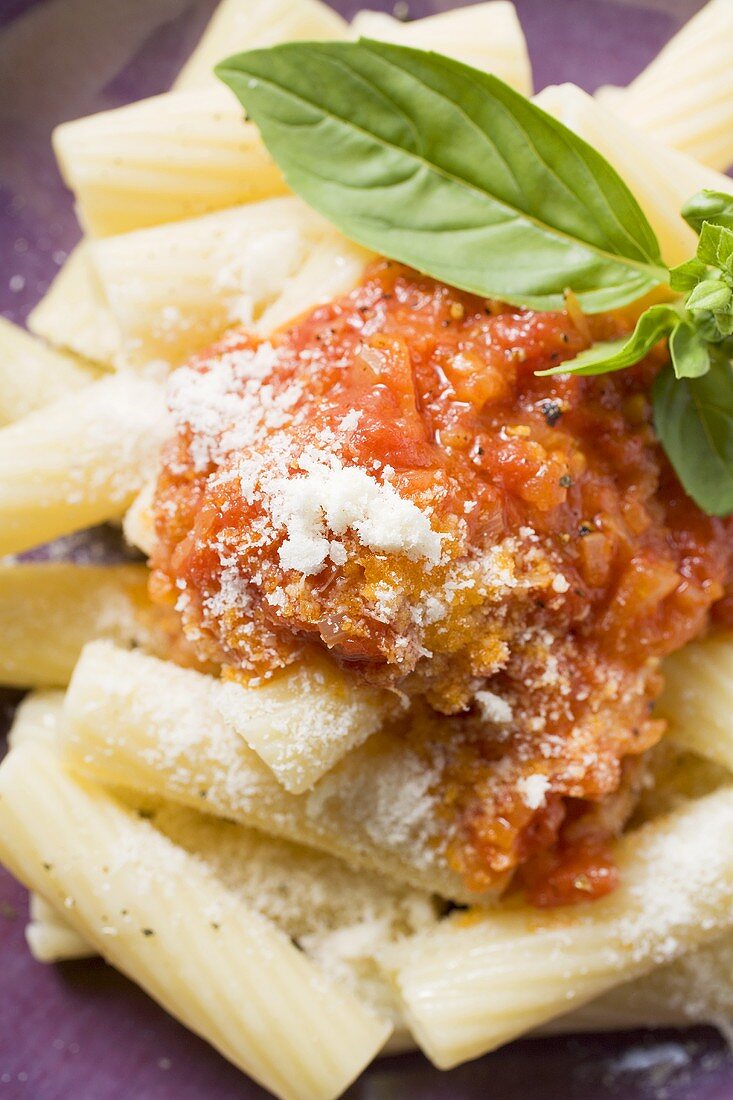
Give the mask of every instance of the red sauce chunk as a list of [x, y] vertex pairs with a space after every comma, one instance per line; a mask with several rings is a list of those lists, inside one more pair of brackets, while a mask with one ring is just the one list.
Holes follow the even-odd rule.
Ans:
[[490, 888], [520, 867], [528, 895], [540, 905], [597, 897], [616, 884], [607, 844], [627, 818], [642, 755], [664, 731], [649, 709], [660, 688], [660, 659], [705, 630], [731, 576], [730, 522], [704, 516], [680, 488], [655, 439], [648, 395], [662, 352], [632, 370], [596, 378], [535, 374], [574, 356], [595, 339], [610, 338], [629, 328], [623, 317], [521, 311], [457, 291], [398, 265], [380, 260], [353, 292], [310, 313], [264, 342], [238, 331], [173, 374], [170, 401], [177, 430], [166, 450], [156, 498], [156, 544], [151, 585], [155, 600], [177, 609], [183, 631], [201, 659], [222, 667], [224, 675], [257, 681], [317, 646], [355, 674], [404, 694], [412, 704], [392, 730], [436, 764], [447, 857], [472, 890]]

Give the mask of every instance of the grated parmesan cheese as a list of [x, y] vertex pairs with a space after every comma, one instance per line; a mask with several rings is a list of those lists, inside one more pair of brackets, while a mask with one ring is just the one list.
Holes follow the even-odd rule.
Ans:
[[403, 553], [413, 561], [424, 559], [435, 565], [440, 559], [441, 535], [433, 530], [428, 516], [413, 503], [401, 497], [391, 484], [378, 482], [360, 467], [347, 467], [334, 455], [322, 455], [311, 450], [300, 458], [299, 464], [304, 476], [273, 478], [263, 486], [272, 519], [276, 526], [286, 530], [287, 536], [279, 551], [280, 560], [284, 568], [311, 575], [319, 571], [333, 552], [333, 541], [328, 538], [329, 533], [338, 536], [352, 530], [364, 546], [389, 553]]
[[509, 724], [513, 718], [512, 708], [506, 700], [488, 690], [476, 692], [475, 697], [482, 719], [487, 722], [503, 725]]
[[547, 776], [540, 773], [535, 773], [520, 779], [517, 783], [517, 787], [525, 805], [534, 811], [544, 805], [551, 784]]

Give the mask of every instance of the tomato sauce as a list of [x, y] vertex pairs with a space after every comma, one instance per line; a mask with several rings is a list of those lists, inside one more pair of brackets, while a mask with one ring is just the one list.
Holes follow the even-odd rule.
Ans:
[[[649, 711], [660, 686], [659, 660], [707, 628], [713, 606], [724, 597], [731, 573], [731, 522], [704, 516], [682, 491], [654, 436], [648, 392], [664, 355], [655, 353], [635, 369], [597, 378], [536, 375], [572, 357], [596, 339], [610, 339], [629, 327], [620, 317], [522, 311], [455, 290], [394, 263], [378, 261], [352, 293], [314, 310], [263, 344], [246, 332], [234, 333], [186, 368], [173, 400], [178, 432], [168, 445], [156, 497], [157, 548], [152, 558], [154, 599], [177, 607], [185, 633], [203, 658], [222, 666], [226, 675], [257, 680], [316, 646], [362, 677], [408, 694], [413, 706], [393, 731], [440, 764], [440, 790], [449, 862], [479, 891], [523, 865], [528, 892], [541, 905], [602, 895], [615, 883], [605, 833], [569, 840], [579, 821], [623, 788], [624, 760], [641, 755], [664, 731]], [[390, 539], [378, 512], [394, 506], [394, 495], [415, 506], [415, 532], [426, 522], [438, 554]], [[354, 481], [349, 500], [330, 498], [332, 530], [308, 495], [315, 484], [341, 489], [344, 471], [356, 468], [371, 480]]]

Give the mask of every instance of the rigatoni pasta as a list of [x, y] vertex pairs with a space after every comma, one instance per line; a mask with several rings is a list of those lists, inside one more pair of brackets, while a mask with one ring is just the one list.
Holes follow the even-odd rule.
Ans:
[[[526, 102], [533, 78], [514, 5], [497, 0], [406, 22], [380, 12], [358, 12], [351, 25], [318, 0], [223, 0], [172, 92], [58, 127], [54, 148], [86, 234], [28, 320], [39, 340], [0, 324], [0, 553], [14, 555], [0, 564], [0, 683], [33, 690], [18, 707], [0, 777], [0, 858], [32, 892], [26, 937], [33, 956], [47, 963], [100, 953], [281, 1100], [335, 1100], [374, 1055], [419, 1045], [437, 1066], [452, 1066], [524, 1033], [728, 1020], [732, 1006], [733, 641], [717, 623], [730, 623], [733, 402], [727, 368], [733, 183], [717, 171], [729, 149], [724, 0], [714, 0], [628, 89], [590, 97], [571, 84], [545, 89], [535, 100], [570, 129], [562, 129]], [[148, 560], [91, 566], [16, 558], [38, 544], [107, 520]], [[300, 45], [229, 60], [218, 80], [211, 69], [227, 55], [291, 41]], [[698, 190], [701, 238], [679, 209]], [[381, 259], [350, 241], [349, 235], [385, 249]]]
[[572, 84], [547, 87], [535, 97], [534, 101], [597, 149], [614, 166], [636, 197], [658, 237], [664, 261], [671, 265], [684, 262], [695, 251], [696, 235], [683, 219], [679, 211], [686, 200], [704, 188], [733, 193], [733, 181], [675, 150], [668, 148], [647, 134], [642, 141], [633, 128], [615, 116], [613, 112]]
[[152, 611], [147, 595], [147, 570], [141, 565], [94, 566], [55, 562], [51, 563], [0, 564], [0, 684], [29, 688], [63, 687], [67, 684], [83, 646], [95, 638], [108, 637], [123, 645], [140, 643], [153, 632]]
[[281, 175], [262, 143], [255, 126], [243, 123], [241, 108], [223, 85], [200, 90], [169, 93], [60, 126], [54, 133], [54, 147], [64, 179], [75, 195], [82, 227], [92, 236], [106, 236], [196, 216], [215, 210], [288, 193]]
[[[222, 888], [194, 859], [108, 795], [63, 773], [54, 753], [31, 743], [13, 750], [0, 769], [0, 848], [4, 862], [28, 885], [59, 906], [70, 897], [69, 920], [98, 949], [229, 1058], [286, 1100], [337, 1097], [387, 1039], [390, 1027], [362, 1008], [350, 995], [329, 984], [281, 932]], [[342, 1037], [336, 1049], [329, 1042], [337, 1031]]]
[[97, 379], [97, 372], [91, 365], [74, 357], [57, 352], [34, 339], [19, 327], [0, 317], [0, 428], [65, 394], [79, 389]]
[[308, 790], [344, 756], [356, 748], [381, 727], [389, 715], [399, 708], [399, 703], [387, 693], [356, 684], [343, 672], [316, 658], [307, 657], [260, 686], [247, 689], [233, 682], [223, 683], [214, 704], [218, 714], [260, 757], [287, 791], [297, 794]]
[[544, 1030], [553, 1032], [622, 1030], [633, 1027], [683, 1027], [703, 1022], [727, 1030], [733, 1005], [729, 976], [733, 962], [733, 941], [727, 932], [720, 937], [686, 953], [673, 962], [655, 968], [641, 978], [617, 987], [566, 1016], [551, 1021]]
[[665, 689], [657, 705], [659, 714], [669, 722], [671, 736], [681, 747], [733, 770], [733, 639], [729, 633], [721, 633], [705, 640], [693, 643], [670, 657], [666, 665]]
[[673, 37], [644, 71], [624, 89], [608, 88], [599, 93], [599, 99], [631, 126], [643, 130], [658, 140], [717, 170], [724, 171], [733, 163], [733, 74], [730, 63], [730, 42], [733, 35], [733, 9], [727, 0], [709, 0], [693, 18]]
[[425, 50], [436, 50], [481, 70], [492, 72], [518, 91], [530, 96], [532, 89], [531, 68], [525, 40], [514, 5], [506, 0], [485, 0], [485, 2], [452, 11], [446, 11], [421, 19], [404, 22], [387, 14], [369, 10], [359, 12], [350, 26], [353, 35], [397, 43]]
[[64, 397], [0, 430], [0, 554], [17, 553], [37, 544], [122, 515], [153, 468], [167, 427], [161, 386], [153, 382], [128, 376], [99, 380], [78, 393]]
[[[255, 125], [243, 125], [241, 108], [229, 90], [215, 83], [210, 87], [164, 94], [131, 105], [61, 125], [54, 133], [54, 147], [65, 182], [75, 194], [81, 224], [92, 236], [106, 236], [186, 218], [287, 193], [281, 174], [263, 146]], [[513, 6], [503, 0], [491, 0], [476, 9], [445, 14], [404, 24], [386, 15], [364, 12], [353, 22], [352, 33], [404, 43], [425, 49], [436, 48], [495, 73], [523, 92], [530, 92], [529, 62], [522, 33]], [[253, 11], [241, 12], [255, 45], [261, 37]]]
[[182, 68], [174, 84], [177, 89], [204, 88], [214, 83], [212, 71], [217, 63], [234, 52], [270, 46], [284, 41], [305, 40], [326, 40], [346, 37], [347, 24], [330, 6], [320, 0], [222, 0], [214, 14], [194, 52]]
[[439, 1067], [447, 1067], [485, 1052], [623, 982], [645, 973], [719, 934], [729, 925], [733, 894], [733, 857], [728, 840], [733, 819], [733, 792], [726, 789], [693, 803], [623, 839], [618, 855], [625, 882], [613, 895], [592, 905], [539, 914], [535, 910], [513, 907], [495, 914], [457, 914], [433, 932], [395, 949], [389, 960], [408, 1022], [419, 1044]]
[[[89, 252], [123, 339], [124, 355], [142, 365], [158, 359], [174, 366], [216, 338], [234, 324], [264, 322], [268, 310], [276, 310], [279, 299], [286, 298], [293, 315], [355, 283], [364, 266], [366, 253], [346, 240], [296, 198], [284, 196], [163, 226], [137, 231], [92, 243]], [[299, 276], [316, 263], [320, 281], [315, 281], [312, 269], [306, 281]]]
[[35, 960], [42, 963], [53, 963], [90, 957], [96, 954], [95, 949], [61, 916], [38, 894], [32, 893], [30, 897], [29, 910], [30, 921], [24, 930], [28, 947]]
[[[128, 803], [159, 831], [201, 863], [229, 891], [279, 927], [336, 980], [346, 984], [357, 997], [404, 1029], [388, 982], [379, 969], [376, 957], [385, 947], [436, 922], [442, 907], [438, 899], [425, 893], [398, 885], [372, 872], [360, 871], [329, 855], [171, 803], [131, 796]], [[90, 955], [94, 950], [69, 924], [64, 909], [55, 909], [36, 893], [31, 898], [28, 942], [38, 961], [49, 962]], [[10, 734], [13, 749], [31, 742], [58, 751], [63, 696], [46, 692], [27, 697], [17, 714]]]
[[67, 350], [105, 367], [117, 367], [122, 365], [120, 332], [90, 261], [88, 245], [82, 241], [70, 254], [47, 292], [28, 317], [28, 326], [31, 332], [55, 347]]
[[75, 670], [65, 702], [64, 755], [70, 765], [98, 781], [169, 799], [320, 848], [423, 888], [463, 900], [470, 896], [446, 866], [436, 839], [430, 791], [436, 774], [406, 746], [381, 742], [376, 734], [361, 748], [349, 754], [307, 794], [295, 795], [286, 791], [263, 762], [221, 717], [218, 701], [225, 686], [206, 676], [136, 652], [125, 652], [103, 641], [87, 646]]

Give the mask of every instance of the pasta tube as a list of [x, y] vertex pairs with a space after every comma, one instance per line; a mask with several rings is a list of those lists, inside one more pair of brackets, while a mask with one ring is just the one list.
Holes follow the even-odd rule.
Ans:
[[[435, 923], [440, 912], [436, 897], [395, 883], [374, 872], [353, 869], [339, 858], [174, 804], [151, 801], [141, 807], [140, 796], [133, 796], [131, 806], [143, 810], [154, 827], [206, 866], [213, 876], [245, 903], [273, 921], [335, 979], [347, 985], [359, 999], [403, 1027], [394, 995], [378, 966], [377, 956], [386, 946]], [[64, 910], [54, 910], [43, 898], [31, 899], [32, 949], [39, 961], [56, 961], [64, 951], [64, 957], [88, 955], [91, 949], [67, 923]], [[28, 697], [18, 709], [11, 733], [12, 747], [33, 741], [58, 750], [62, 697], [60, 693], [40, 693]], [[66, 936], [55, 934], [60, 926]]]
[[[165, 648], [162, 630], [156, 632], [155, 615], [147, 596], [148, 569], [141, 565], [81, 566], [65, 563], [0, 564], [0, 684], [18, 687], [66, 686], [85, 643], [104, 637], [125, 647], [133, 643], [158, 652]], [[328, 663], [306, 659], [258, 687], [248, 688], [234, 682], [222, 683], [213, 700], [223, 721], [253, 748], [287, 790], [298, 793], [308, 789], [343, 756], [377, 730], [394, 707], [391, 695], [354, 682]]]
[[215, 81], [213, 73], [214, 66], [225, 57], [246, 50], [271, 46], [285, 41], [304, 40], [320, 41], [346, 38], [348, 25], [330, 6], [317, 0], [221, 0], [198, 45], [180, 72], [174, 85], [176, 89], [203, 88]]
[[49, 964], [92, 957], [98, 952], [69, 925], [55, 921], [34, 920], [29, 922], [25, 929], [25, 936], [29, 951], [37, 962]]
[[[136, 363], [163, 360], [176, 365], [236, 324], [266, 324], [266, 310], [282, 299], [296, 314], [351, 288], [358, 281], [368, 254], [348, 241], [296, 197], [283, 197], [250, 204], [189, 220], [141, 230], [96, 242], [91, 246], [95, 266], [123, 337], [125, 353]], [[288, 320], [280, 314], [276, 321]]]
[[[393, 1019], [398, 1031], [389, 1049], [407, 1049], [410, 1043], [399, 1009], [376, 961], [388, 945], [435, 924], [438, 914], [434, 900], [425, 894], [395, 885], [373, 873], [352, 870], [347, 864], [328, 855], [170, 803], [156, 808], [150, 817], [156, 828], [204, 863], [217, 879], [285, 931], [328, 973], [351, 988], [363, 1000]], [[733, 989], [729, 980], [733, 959], [733, 938], [728, 934], [636, 980], [623, 984], [577, 1010], [549, 1022], [541, 1031], [559, 1032], [618, 1029], [639, 1026], [676, 1026], [696, 1022], [717, 1023], [731, 1016]], [[85, 957], [93, 950], [43, 898], [33, 895], [27, 939], [35, 958], [43, 963]], [[59, 714], [63, 696], [59, 693], [41, 693], [28, 697], [19, 707], [10, 737], [13, 747], [32, 737], [51, 747], [57, 743]]]
[[26, 940], [30, 951], [35, 960], [42, 963], [52, 963], [89, 957], [97, 953], [95, 949], [61, 916], [39, 894], [30, 893], [30, 920], [25, 930]]
[[215, 701], [217, 711], [231, 729], [236, 731], [267, 765], [286, 790], [295, 793], [307, 791], [347, 753], [361, 744], [384, 723], [385, 718], [394, 707], [389, 694], [359, 683], [328, 662], [305, 658], [257, 688], [246, 688], [234, 682], [223, 683]]
[[13, 749], [0, 769], [0, 856], [15, 875], [58, 907], [70, 900], [65, 910], [73, 927], [188, 1027], [202, 1035], [225, 1056], [284, 1100], [316, 1100], [337, 1097], [378, 1051], [388, 1036], [391, 1027], [361, 1007], [350, 994], [328, 981], [283, 933], [224, 888], [200, 863], [106, 793], [63, 772], [54, 753], [32, 743]]
[[642, 977], [613, 989], [569, 1015], [551, 1021], [543, 1030], [555, 1032], [620, 1030], [625, 1028], [658, 1026], [662, 1027], [689, 1026], [693, 1023], [718, 1025], [727, 1032], [733, 1015], [733, 936], [728, 931], [719, 938], [687, 953], [673, 962], [657, 967]]
[[110, 638], [123, 645], [144, 641], [146, 633], [144, 618], [147, 608], [147, 568], [138, 565], [78, 566], [66, 563], [0, 564], [0, 684], [18, 687], [49, 687], [66, 685], [83, 646], [95, 638]]
[[665, 661], [665, 689], [656, 707], [659, 715], [667, 719], [670, 726], [670, 735], [679, 746], [733, 770], [733, 634], [721, 633], [705, 640], [689, 644]]
[[[402, 1028], [400, 1041], [404, 1047], [404, 1028], [391, 987], [378, 968], [377, 955], [388, 945], [435, 923], [439, 914], [437, 900], [426, 893], [393, 883], [376, 873], [355, 869], [332, 856], [170, 803], [140, 805], [139, 796], [134, 796], [130, 805], [143, 811], [155, 828], [202, 863], [222, 885], [285, 932], [330, 975], [351, 989], [358, 999]], [[64, 910], [56, 910], [36, 894], [31, 899], [31, 921], [27, 937], [34, 956], [43, 963], [87, 955], [93, 950], [69, 925]], [[61, 693], [41, 693], [28, 697], [19, 708], [10, 734], [13, 748], [32, 740], [51, 748], [58, 748]]]
[[63, 700], [63, 693], [59, 691], [42, 691], [27, 695], [16, 708], [8, 740], [9, 747], [14, 748], [27, 741], [32, 740], [53, 748], [58, 745], [58, 726]]
[[656, 139], [715, 169], [725, 171], [733, 162], [733, 69], [730, 44], [733, 39], [733, 6], [729, 0], [711, 0], [670, 41], [643, 72], [626, 89], [604, 89], [598, 97], [626, 122], [649, 133]]
[[[255, 126], [243, 121], [241, 106], [226, 87], [212, 82], [212, 87], [170, 93], [61, 125], [54, 133], [54, 146], [62, 175], [76, 198], [79, 217], [88, 234], [106, 236], [196, 216], [219, 209], [284, 194], [288, 191], [280, 173], [264, 147]], [[478, 6], [404, 24], [384, 14], [365, 12], [356, 17], [354, 33], [440, 50], [496, 72], [524, 92], [530, 91], [529, 60], [514, 6], [504, 0], [493, 0]]]
[[280, 172], [266, 150], [253, 123], [245, 123], [241, 107], [228, 88], [220, 84], [210, 88], [166, 94], [61, 125], [54, 133], [54, 147], [63, 177], [77, 199], [77, 212], [85, 230], [93, 236], [106, 236], [191, 217], [216, 210], [284, 194], [288, 191]]
[[130, 546], [139, 550], [148, 558], [152, 555], [155, 545], [155, 535], [153, 514], [155, 489], [156, 483], [152, 478], [141, 489], [123, 518], [123, 535]]
[[508, 0], [489, 0], [483, 3], [475, 4], [404, 23], [384, 13], [366, 10], [358, 13], [351, 25], [353, 36], [360, 36], [442, 53], [474, 67], [492, 73], [526, 96], [532, 94], [532, 74], [526, 42], [514, 5]]
[[376, 734], [342, 760], [306, 794], [295, 795], [285, 791], [270, 770], [218, 714], [223, 685], [212, 678], [145, 655], [118, 649], [101, 641], [86, 647], [72, 678], [65, 704], [64, 753], [71, 766], [100, 781], [178, 802], [315, 847], [419, 887], [460, 900], [471, 899], [459, 877], [447, 868], [433, 787], [440, 774], [397, 739]]
[[82, 242], [70, 254], [48, 291], [28, 317], [28, 326], [31, 332], [56, 347], [67, 350], [101, 365], [114, 367], [121, 365], [121, 335], [90, 261], [88, 243]]
[[649, 134], [640, 139], [640, 134], [591, 97], [571, 83], [545, 88], [533, 101], [557, 118], [589, 143], [606, 158], [622, 177], [640, 204], [658, 238], [664, 260], [671, 266], [685, 261], [695, 254], [698, 237], [679, 214], [683, 203], [699, 190], [705, 188], [733, 192], [733, 180], [712, 170], [656, 141]]
[[71, 356], [54, 351], [29, 335], [21, 328], [0, 317], [0, 427], [15, 420], [71, 391], [75, 391], [95, 380], [97, 373], [91, 366]]
[[83, 528], [122, 515], [153, 466], [167, 427], [161, 386], [139, 378], [120, 376], [104, 379], [32, 413], [0, 431], [0, 554], [14, 553]]
[[409, 1027], [426, 1053], [439, 1067], [448, 1067], [483, 1053], [586, 1002], [625, 981], [631, 980], [721, 934], [733, 922], [733, 849], [729, 843], [733, 819], [733, 791], [727, 788], [691, 803], [623, 838], [616, 849], [623, 883], [614, 893], [592, 903], [542, 912], [526, 907], [455, 915], [436, 929], [395, 948], [389, 960]]

